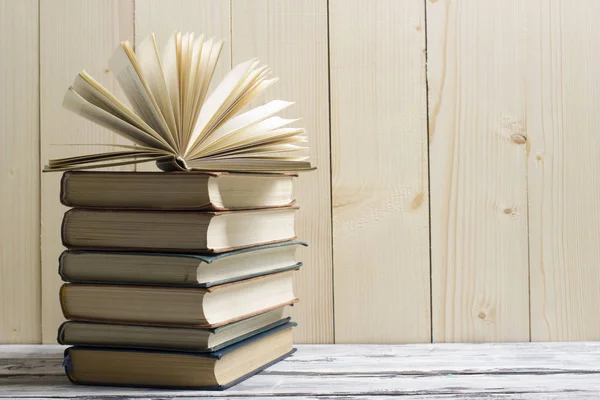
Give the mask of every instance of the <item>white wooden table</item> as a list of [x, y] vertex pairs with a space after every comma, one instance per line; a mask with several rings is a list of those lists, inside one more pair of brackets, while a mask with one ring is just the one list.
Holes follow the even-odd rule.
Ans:
[[149, 390], [70, 385], [62, 370], [62, 346], [20, 345], [0, 345], [0, 398], [61, 398], [96, 399], [106, 398], [167, 399], [176, 398], [195, 399], [212, 397], [241, 398], [331, 399], [346, 398], [386, 400], [397, 396], [404, 400], [428, 399], [600, 399], [600, 343], [460, 344], [391, 345], [301, 345], [294, 356], [235, 387], [224, 392]]

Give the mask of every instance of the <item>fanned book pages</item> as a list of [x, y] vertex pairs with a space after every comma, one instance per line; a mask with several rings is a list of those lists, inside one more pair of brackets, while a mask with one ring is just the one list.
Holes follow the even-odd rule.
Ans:
[[304, 129], [289, 126], [297, 120], [284, 118], [274, 115], [294, 103], [276, 99], [246, 111], [245, 107], [278, 80], [270, 77], [270, 69], [255, 59], [243, 62], [232, 69], [209, 95], [209, 88], [224, 42], [188, 33], [174, 33], [160, 51], [153, 33], [134, 50], [129, 42], [122, 42], [109, 62], [109, 66], [129, 101], [131, 108], [112, 94], [91, 76], [84, 71], [79, 74], [65, 96], [64, 107], [110, 130], [131, 141], [132, 145], [107, 145], [115, 147], [115, 151], [74, 157], [50, 160], [45, 170], [54, 171], [98, 168], [155, 161], [161, 170], [197, 170], [259, 172], [292, 171], [311, 169], [308, 153], [307, 137]]

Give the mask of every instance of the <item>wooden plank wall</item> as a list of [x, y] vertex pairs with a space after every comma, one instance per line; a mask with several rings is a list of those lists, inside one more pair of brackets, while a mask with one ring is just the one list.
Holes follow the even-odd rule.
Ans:
[[332, 128], [331, 133], [332, 148], [333, 240], [336, 343], [365, 343], [430, 342], [430, 301], [428, 195], [424, 12], [421, 0], [395, 1], [330, 0], [330, 59]]
[[432, 325], [434, 341], [521, 341], [529, 339], [527, 200], [527, 164], [525, 91], [523, 76], [526, 66], [518, 45], [524, 22], [516, 11], [519, 1], [427, 2], [428, 28], [429, 144], [431, 187]]
[[296, 185], [297, 200], [300, 207], [297, 219], [297, 236], [309, 243], [309, 247], [300, 250], [298, 256], [305, 264], [295, 277], [295, 292], [302, 301], [293, 307], [292, 317], [301, 322], [295, 332], [295, 340], [300, 343], [332, 343], [334, 339], [333, 318], [330, 182], [328, 75], [327, 4], [320, 0], [282, 0], [278, 1], [262, 0], [232, 0], [232, 62], [236, 64], [256, 56], [269, 65], [281, 80], [264, 96], [297, 102], [294, 106], [280, 114], [284, 117], [303, 119], [299, 123], [308, 130], [312, 161], [319, 169], [315, 172], [302, 175]]
[[[164, 44], [171, 33], [175, 31], [202, 33], [207, 37], [222, 38], [225, 42], [214, 75], [214, 81], [217, 82], [224, 77], [231, 67], [230, 5], [228, 1], [200, 0], [176, 0], [172, 1], [156, 0], [135, 0], [135, 16], [134, 20], [135, 34], [135, 43], [138, 44], [153, 32], [159, 45]], [[136, 169], [142, 171], [158, 171], [157, 167], [151, 163], [136, 164]]]
[[0, 63], [0, 343], [35, 343], [41, 341], [40, 263], [40, 186], [39, 145], [40, 141], [39, 104], [38, 0], [24, 0], [17, 2], [0, 1], [0, 49], [2, 56]]
[[594, 107], [595, 100], [600, 96], [600, 58], [597, 50], [600, 43], [600, 4], [591, 0], [577, 2], [577, 6], [567, 2], [546, 2], [542, 0], [521, 4], [522, 12], [527, 21], [528, 35], [522, 42], [524, 58], [527, 66], [526, 92], [527, 126], [530, 141], [529, 168], [529, 211], [531, 290], [531, 339], [537, 341], [600, 340], [600, 314], [596, 311], [600, 303], [600, 212], [600, 134], [600, 115]]
[[295, 340], [305, 343], [386, 343], [462, 341], [513, 341], [600, 340], [600, 271], [600, 217], [598, 211], [599, 135], [600, 115], [594, 108], [600, 94], [599, 21], [600, 7], [595, 1], [439, 0], [105, 0], [0, 0], [0, 191], [0, 343], [53, 343], [59, 322], [57, 258], [62, 250], [58, 230], [64, 208], [58, 203], [59, 175], [39, 173], [49, 158], [106, 148], [100, 144], [118, 143], [113, 134], [61, 109], [64, 92], [79, 70], [84, 69], [121, 96], [106, 62], [120, 39], [136, 43], [153, 31], [161, 42], [172, 30], [189, 30], [226, 39], [217, 75], [221, 78], [233, 64], [257, 55], [282, 79], [265, 97], [289, 99], [298, 102], [286, 115], [300, 115], [309, 133], [317, 171], [299, 178], [298, 235], [312, 245], [301, 254], [305, 267], [296, 278], [296, 289], [302, 301], [292, 312], [300, 324]]
[[[109, 59], [120, 40], [133, 41], [133, 4], [131, 0], [93, 0], [82, 2], [66, 0], [40, 1], [40, 117], [41, 135], [40, 150], [42, 165], [49, 159], [98, 151], [114, 150], [97, 144], [129, 143], [108, 130], [90, 122], [62, 108], [62, 103], [65, 91], [72, 83], [77, 73], [84, 69], [111, 91], [124, 98], [108, 67]], [[41, 195], [42, 323], [43, 343], [55, 343], [58, 326], [63, 320], [58, 299], [58, 292], [61, 282], [57, 272], [57, 260], [63, 248], [60, 242], [60, 226], [63, 214], [67, 209], [59, 203], [59, 188], [60, 174], [44, 173], [41, 180]], [[66, 144], [87, 144], [87, 146], [75, 148], [64, 146]], [[129, 166], [120, 169], [133, 169]]]

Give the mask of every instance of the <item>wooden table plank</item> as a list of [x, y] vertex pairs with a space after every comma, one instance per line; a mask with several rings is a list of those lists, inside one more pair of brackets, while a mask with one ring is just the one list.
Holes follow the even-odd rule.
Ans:
[[600, 343], [532, 343], [506, 344], [439, 344], [417, 345], [299, 345], [299, 350], [294, 356], [226, 392], [137, 389], [70, 385], [60, 366], [63, 348], [59, 346], [0, 346], [0, 398], [101, 398], [105, 397], [146, 399], [155, 398], [190, 398], [217, 397], [240, 398], [248, 397], [289, 398], [387, 398], [401, 395], [404, 400], [415, 399], [595, 399], [600, 397]]
[[[577, 342], [575, 343], [526, 343], [394, 345], [298, 345], [299, 351], [291, 358], [270, 368], [266, 373], [287, 374], [293, 372], [305, 374], [395, 373], [400, 375], [453, 374], [512, 373], [562, 373], [582, 371], [600, 373], [600, 342]], [[62, 355], [64, 347], [56, 345], [41, 346], [37, 345], [10, 345], [0, 347], [0, 375], [30, 374], [39, 375], [62, 375]]]
[[[439, 395], [411, 395], [407, 396], [403, 395], [380, 395], [376, 396], [364, 395], [353, 396], [343, 395], [309, 396], [269, 396], [268, 400], [310, 400], [337, 399], [386, 400], [396, 398], [404, 400], [511, 400], [532, 400], [536, 399], [551, 400], [597, 400], [597, 395], [593, 394], [583, 394], [578, 392], [574, 393], [547, 394], [531, 393], [503, 394], [461, 394]], [[201, 399], [212, 399], [208, 397], [194, 395], [177, 397], [161, 395], [160, 397], [135, 397], [136, 400], [162, 400], [175, 398], [178, 399], [196, 400]], [[94, 396], [87, 397], [78, 397], [77, 400], [96, 400], [100, 397]], [[0, 398], [5, 398], [13, 400], [22, 399], [31, 399], [31, 397], [6, 397], [0, 396]], [[111, 399], [130, 399], [130, 397], [111, 396]], [[231, 396], [227, 398], [236, 399], [240, 399], [245, 397]]]
[[401, 395], [426, 396], [450, 394], [500, 394], [504, 393], [543, 394], [558, 394], [578, 392], [583, 395], [593, 395], [600, 396], [600, 380], [597, 374], [573, 373], [540, 375], [533, 374], [427, 375], [404, 375], [384, 374], [367, 376], [363, 375], [286, 375], [260, 374], [225, 392], [216, 392], [184, 390], [132, 389], [127, 388], [97, 387], [70, 384], [66, 378], [61, 376], [30, 377], [5, 377], [0, 385], [0, 397], [57, 397], [76, 398], [89, 396], [102, 397], [129, 397], [133, 398], [194, 396], [217, 397], [267, 397], [276, 396], [377, 395]]
[[[545, 394], [533, 393], [501, 394], [462, 394], [440, 395], [411, 395], [407, 396], [401, 395], [389, 395], [367, 396], [361, 395], [357, 396], [339, 395], [313, 396], [270, 396], [268, 400], [309, 400], [338, 399], [383, 400], [387, 400], [395, 398], [406, 400], [512, 400], [537, 400], [541, 399], [546, 400], [596, 400], [599, 398], [594, 394], [583, 394], [577, 392], [575, 393]], [[163, 395], [159, 397], [136, 397], [135, 400], [160, 400], [171, 399], [175, 397]], [[192, 395], [188, 396], [177, 396], [176, 399], [192, 399], [196, 400], [201, 399], [210, 399], [210, 397]], [[77, 400], [96, 400], [100, 397], [94, 396], [87, 397], [78, 397]], [[12, 400], [23, 399], [31, 399], [31, 397], [4, 397], [0, 396], [0, 398], [7, 398]], [[111, 399], [128, 399], [132, 397], [124, 396], [126, 397], [111, 397]], [[229, 396], [227, 398], [236, 399], [240, 399], [245, 397]]]

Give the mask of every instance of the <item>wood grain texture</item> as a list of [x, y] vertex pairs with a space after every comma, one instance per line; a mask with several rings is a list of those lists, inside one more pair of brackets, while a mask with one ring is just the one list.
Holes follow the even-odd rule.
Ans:
[[[176, 31], [185, 32], [193, 32], [197, 35], [204, 34], [206, 38], [212, 37], [225, 40], [213, 78], [210, 90], [214, 89], [215, 85], [220, 81], [231, 68], [230, 9], [230, 2], [226, 0], [135, 0], [135, 39], [136, 45], [142, 42], [149, 34], [154, 33], [161, 51], [171, 33]], [[136, 166], [138, 171], [159, 171], [154, 163], [143, 163]]]
[[[484, 400], [492, 400], [496, 399], [509, 400], [569, 400], [573, 399], [582, 400], [597, 400], [597, 395], [592, 392], [588, 393], [584, 393], [579, 392], [540, 393], [490, 393], [433, 394], [427, 393], [424, 395], [393, 395], [395, 394], [388, 395], [384, 394], [380, 395], [359, 394], [323, 395], [286, 395], [282, 396], [274, 395], [263, 395], [262, 398], [267, 398], [273, 400], [282, 400], [286, 399], [299, 400], [340, 399], [381, 400], [386, 400], [392, 398], [399, 398], [403, 400]], [[112, 396], [107, 396], [104, 398], [117, 399], [129, 399], [134, 398], [140, 400], [161, 400], [165, 399], [190, 398], [185, 396], [175, 396], [167, 397], [169, 393], [164, 393], [159, 397], [146, 397], [142, 394], [135, 396], [124, 394]], [[68, 397], [83, 400], [96, 400], [103, 397], [98, 397], [94, 394], [89, 396], [85, 395], [82, 396]], [[192, 399], [197, 400], [212, 398], [194, 395]], [[5, 396], [0, 395], [0, 398], [6, 398], [15, 399], [20, 397], [11, 395]], [[236, 397], [250, 399], [254, 396], [249, 396], [245, 397]]]
[[598, 179], [600, 140], [600, 115], [595, 106], [600, 95], [600, 57], [597, 50], [600, 43], [600, 4], [593, 1], [579, 1], [576, 8], [568, 1], [535, 1], [527, 3], [523, 11], [525, 27], [523, 45], [527, 63], [527, 129], [531, 150], [528, 158], [531, 290], [531, 337], [533, 341], [600, 340], [600, 315], [597, 310], [600, 303], [600, 183]]
[[[574, 399], [581, 400], [596, 400], [595, 393], [588, 394], [564, 392], [556, 394], [542, 393], [492, 394], [472, 393], [432, 395], [428, 393], [426, 396], [418, 395], [384, 395], [350, 395], [345, 394], [339, 395], [286, 395], [284, 396], [272, 395], [261, 396], [273, 400], [281, 400], [285, 399], [300, 400], [337, 399], [383, 400], [393, 398], [400, 398], [403, 400], [421, 400], [425, 399], [442, 400], [492, 400], [496, 399], [509, 400], [541, 400], [539, 399], [550, 400]], [[158, 397], [146, 397], [142, 393], [138, 396], [132, 396], [125, 394], [105, 397], [118, 400], [123, 399], [151, 400], [174, 399], [178, 396], [168, 397], [166, 393]], [[88, 396], [85, 395], [81, 396], [71, 397], [81, 400], [95, 400], [103, 397], [98, 397], [95, 395]], [[0, 398], [17, 399], [21, 397], [11, 395], [3, 396], [0, 393]], [[208, 399], [212, 397], [194, 396], [194, 400]], [[239, 398], [252, 398], [252, 395], [247, 397], [236, 397]], [[185, 398], [189, 399], [189, 397], [179, 396], [179, 398]]]
[[71, 385], [63, 375], [59, 363], [62, 358], [62, 346], [44, 346], [38, 350], [33, 346], [0, 346], [0, 398], [28, 397], [111, 398], [206, 398], [210, 397], [247, 398], [357, 398], [364, 399], [400, 396], [404, 399], [591, 399], [600, 395], [600, 343], [524, 343], [520, 344], [435, 344], [396, 346], [372, 345], [300, 345], [295, 355], [225, 392], [218, 392], [95, 387]]
[[0, 183], [1, 190], [0, 203], [0, 291], [0, 343], [41, 343], [40, 262], [40, 218], [39, 113], [38, 0], [26, 0], [17, 2], [0, 1], [0, 51], [3, 59], [0, 63]]
[[[65, 0], [40, 1], [40, 106], [41, 134], [41, 159], [44, 164], [50, 159], [74, 155], [115, 150], [98, 144], [130, 143], [108, 130], [92, 123], [62, 108], [63, 95], [80, 70], [85, 70], [121, 99], [126, 99], [108, 68], [108, 61], [121, 40], [133, 41], [133, 3], [129, 0], [87, 0], [82, 2]], [[58, 325], [63, 321], [58, 296], [61, 280], [57, 272], [59, 255], [63, 249], [60, 239], [60, 225], [63, 214], [67, 209], [59, 203], [59, 189], [60, 173], [46, 173], [42, 175], [41, 195], [42, 303], [42, 330], [44, 343], [55, 343]], [[64, 146], [70, 144], [87, 144], [80, 147]], [[134, 169], [130, 166], [119, 169]]]
[[330, 0], [330, 48], [332, 156], [333, 235], [335, 313], [335, 343], [390, 343], [430, 341], [430, 317], [427, 143], [426, 113], [424, 5], [422, 1], [352, 1]]
[[[293, 313], [299, 323], [297, 343], [415, 342], [438, 341], [529, 341], [565, 340], [600, 340], [600, 271], [600, 221], [597, 177], [600, 116], [594, 109], [600, 90], [597, 23], [600, 7], [592, 0], [570, 1], [464, 0], [377, 0], [231, 0], [39, 0], [25, 0], [0, 2], [0, 48], [5, 56], [0, 64], [0, 186], [0, 343], [54, 342], [58, 324], [62, 321], [58, 300], [57, 258], [62, 249], [59, 233], [63, 211], [58, 198], [60, 173], [40, 174], [40, 167], [51, 158], [108, 150], [97, 143], [129, 143], [61, 108], [64, 91], [83, 68], [124, 99], [106, 64], [119, 40], [139, 41], [154, 31], [161, 44], [173, 30], [194, 31], [226, 40], [215, 80], [222, 78], [234, 62], [258, 55], [282, 79], [265, 97], [291, 99], [298, 103], [284, 115], [302, 117], [310, 136], [316, 172], [303, 174], [298, 181], [299, 214], [298, 235], [312, 245], [299, 255], [306, 265], [296, 279], [296, 290], [302, 300]], [[427, 29], [429, 99], [425, 97], [425, 33]], [[427, 149], [427, 99], [429, 104], [430, 172]], [[329, 148], [329, 106], [331, 110], [331, 144]], [[156, 169], [150, 163], [137, 169]]]
[[12, 376], [0, 379], [2, 386], [1, 398], [56, 398], [131, 399], [136, 398], [149, 399], [172, 399], [233, 398], [238, 399], [311, 397], [326, 398], [337, 396], [344, 398], [362, 398], [366, 396], [385, 395], [387, 399], [395, 396], [404, 400], [404, 396], [417, 395], [424, 400], [437, 396], [454, 394], [456, 399], [469, 399], [473, 398], [488, 399], [490, 395], [522, 395], [511, 398], [521, 400], [531, 398], [542, 400], [577, 394], [570, 399], [597, 399], [600, 394], [600, 381], [598, 374], [581, 373], [557, 374], [445, 375], [419, 376], [384, 374], [356, 375], [334, 374], [324, 376], [297, 374], [288, 375], [264, 373], [257, 375], [238, 385], [225, 391], [214, 391], [142, 389], [110, 387], [97, 387], [71, 384], [65, 376], [44, 376], [32, 377]]
[[135, 29], [136, 43], [139, 43], [151, 33], [154, 33], [159, 44], [160, 51], [171, 33], [176, 31], [187, 32], [193, 32], [197, 35], [204, 34], [206, 38], [214, 37], [225, 41], [213, 79], [219, 81], [231, 68], [230, 7], [229, 1], [225, 0], [135, 0]]
[[[600, 373], [600, 342], [555, 342], [547, 343], [536, 342], [532, 343], [448, 343], [389, 345], [298, 345], [298, 351], [289, 359], [272, 367], [268, 372], [284, 374], [296, 373], [301, 374], [352, 374], [387, 373], [408, 375], [475, 374], [525, 374], [530, 373], [563, 374], [585, 371], [592, 373]], [[64, 371], [60, 365], [66, 346], [54, 345], [0, 345], [0, 375], [53, 375], [60, 374]]]
[[526, 144], [525, 135], [526, 117], [524, 107], [526, 97], [523, 79], [526, 67], [518, 45], [519, 36], [524, 28], [518, 14], [518, 1], [449, 1], [427, 2], [429, 113], [431, 200], [432, 318], [433, 340], [437, 342], [474, 341], [529, 341], [529, 330]]
[[295, 293], [302, 301], [293, 307], [292, 316], [300, 324], [295, 331], [295, 341], [301, 343], [333, 343], [333, 317], [330, 174], [327, 47], [327, 3], [321, 0], [294, 1], [246, 0], [233, 0], [232, 5], [232, 39], [234, 64], [256, 57], [269, 66], [280, 80], [264, 97], [261, 103], [273, 99], [295, 101], [296, 105], [281, 113], [282, 117], [302, 119], [294, 125], [306, 127], [311, 149], [312, 164], [318, 167], [317, 171], [301, 174], [296, 182], [295, 191], [300, 208], [296, 222], [296, 231], [299, 239], [309, 243], [309, 247], [300, 249], [298, 255], [304, 266], [295, 276]]

